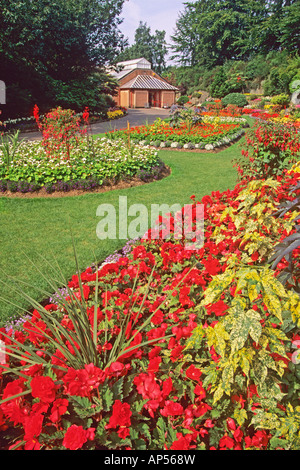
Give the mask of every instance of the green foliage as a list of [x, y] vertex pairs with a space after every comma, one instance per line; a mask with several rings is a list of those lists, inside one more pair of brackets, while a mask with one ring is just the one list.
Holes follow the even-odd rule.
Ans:
[[[84, 95], [84, 106], [99, 108], [96, 91], [92, 91], [97, 80], [100, 87], [97, 93], [101, 94], [101, 87], [107, 81], [102, 73], [100, 83], [96, 72], [115, 60], [124, 42], [118, 28], [120, 15], [124, 0], [90, 0], [67, 0], [63, 2], [56, 0], [37, 0], [33, 2], [29, 0], [0, 0], [0, 30], [1, 78], [7, 83], [7, 104], [5, 108], [6, 117], [27, 116], [37, 101], [44, 112], [57, 105], [76, 105], [81, 108]], [[82, 89], [78, 90], [79, 83]], [[86, 88], [88, 92], [81, 91]]]
[[[135, 176], [141, 171], [150, 172], [154, 167], [158, 167], [162, 163], [154, 150], [132, 144], [130, 150], [125, 146], [120, 150], [120, 141], [114, 141], [98, 139], [93, 140], [93, 145], [90, 145], [90, 141], [81, 137], [80, 142], [76, 142], [74, 136], [71, 141], [67, 135], [67, 140], [58, 141], [58, 148], [53, 143], [51, 139], [47, 139], [46, 150], [40, 141], [22, 143], [15, 152], [14, 165], [8, 168], [0, 155], [0, 180], [14, 182], [17, 188], [19, 182], [35, 183], [40, 188], [48, 185], [48, 192], [51, 192], [51, 188], [55, 183], [63, 190], [67, 190], [68, 184], [80, 182], [80, 187], [84, 189], [84, 182], [92, 181], [97, 182], [99, 186], [108, 182]], [[65, 158], [68, 148], [70, 153], [69, 161]], [[51, 159], [45, 150], [51, 152]]]
[[[295, 255], [293, 258], [293, 251], [298, 249], [300, 246], [300, 227], [297, 223], [300, 218], [300, 194], [290, 200], [282, 202], [278, 209], [277, 216], [279, 217], [283, 217], [288, 213], [295, 214], [294, 221], [294, 230], [292, 234], [284, 238], [280, 243], [275, 246], [273, 255], [269, 260], [272, 264], [272, 269], [276, 269], [279, 263], [284, 259], [287, 261], [288, 265], [280, 273], [278, 277], [281, 282], [285, 285], [288, 284], [296, 292], [300, 295], [300, 285], [299, 281], [300, 277], [300, 267]], [[294, 187], [291, 189], [290, 196], [292, 197], [299, 193], [300, 187], [300, 182]]]
[[284, 50], [289, 53], [299, 50], [300, 44], [297, 29], [299, 22], [299, 0], [289, 2], [247, 1], [243, 0], [218, 2], [217, 0], [209, 1], [198, 0], [192, 3], [187, 3], [178, 18], [174, 35], [171, 37], [174, 43], [172, 47], [174, 58], [183, 64], [194, 66], [198, 64], [211, 68], [217, 65], [223, 65], [227, 60], [248, 59], [258, 52], [265, 55], [270, 51]]
[[270, 75], [266, 81], [265, 82], [263, 87], [264, 93], [264, 95], [275, 95], [283, 93], [286, 91], [285, 83], [281, 75], [279, 70], [275, 68], [271, 70]]
[[187, 130], [187, 132], [190, 132], [193, 125], [200, 124], [202, 121], [202, 116], [193, 109], [182, 108], [178, 108], [174, 107], [175, 108], [173, 111], [171, 107], [171, 111], [170, 124], [173, 128], [180, 127], [180, 123], [185, 123]]
[[299, 78], [294, 77], [292, 81], [289, 86], [289, 89], [291, 93], [296, 92], [294, 91], [300, 90], [300, 72], [299, 74]]
[[241, 177], [245, 179], [252, 178], [264, 179], [264, 178], [276, 175], [280, 176], [285, 170], [290, 169], [297, 160], [300, 146], [299, 134], [296, 127], [288, 124], [261, 122], [246, 131], [246, 139], [242, 150], [242, 154], [239, 158], [235, 159], [235, 164]]
[[222, 103], [224, 106], [231, 105], [235, 105], [239, 107], [245, 107], [243, 106], [247, 105], [247, 101], [246, 97], [242, 94], [238, 93], [231, 93], [227, 95], [222, 99]]
[[8, 135], [4, 136], [0, 135], [0, 151], [2, 155], [2, 159], [7, 169], [14, 163], [14, 159], [17, 151], [21, 144], [24, 139], [22, 140], [19, 139], [19, 131], [17, 131], [12, 135]]
[[276, 95], [271, 98], [271, 103], [275, 105], [286, 106], [288, 106], [290, 102], [290, 100], [289, 95], [285, 94], [279, 94], [281, 95]]
[[185, 95], [181, 95], [183, 96], [180, 96], [180, 98], [178, 98], [177, 102], [179, 105], [183, 105], [187, 103], [189, 101], [189, 97]]
[[216, 74], [213, 81], [211, 85], [210, 92], [212, 97], [217, 98], [223, 98], [229, 91], [229, 86], [227, 80], [227, 76], [225, 72], [223, 67], [221, 67]]
[[[234, 254], [229, 254], [226, 261], [227, 267], [223, 273], [213, 277], [199, 306], [209, 313], [211, 307], [222, 300], [228, 307], [225, 316], [218, 317], [218, 321], [197, 326], [186, 344], [186, 354], [197, 351], [202, 361], [202, 369], [204, 373], [203, 386], [209, 385], [213, 398], [213, 405], [220, 403], [224, 411], [228, 397], [245, 397], [245, 406], [234, 408], [233, 415], [240, 427], [249, 424], [259, 428], [277, 430], [272, 446], [277, 447], [279, 436], [283, 438], [282, 444], [284, 448], [296, 448], [299, 444], [299, 437], [296, 432], [298, 420], [298, 407], [295, 414], [292, 418], [292, 404], [297, 402], [299, 382], [295, 375], [299, 369], [297, 364], [291, 364], [288, 352], [292, 347], [292, 342], [300, 325], [300, 305], [298, 295], [287, 287], [284, 287], [267, 264], [259, 262], [268, 258], [274, 247], [274, 241], [278, 235], [279, 228], [283, 222], [288, 234], [292, 229], [292, 218], [279, 221], [275, 216], [276, 205], [274, 201], [279, 183], [270, 179], [266, 181], [253, 181], [242, 191], [237, 200], [238, 206], [225, 208], [219, 219], [219, 225], [214, 232], [213, 239], [217, 244], [222, 241], [226, 227], [223, 222], [229, 219], [239, 232], [240, 248], [244, 252], [241, 260]], [[251, 257], [255, 252], [259, 253], [258, 262], [253, 265]], [[209, 360], [208, 351], [214, 351], [214, 361]], [[288, 386], [288, 395], [280, 385], [280, 381]], [[282, 411], [286, 405], [290, 408], [286, 413]], [[255, 403], [259, 403], [259, 414], [256, 407]], [[292, 426], [288, 432], [288, 423]], [[282, 405], [278, 410], [278, 403]], [[263, 235], [264, 229], [267, 236]]]
[[154, 34], [151, 34], [151, 28], [147, 26], [147, 23], [140, 21], [139, 25], [135, 32], [135, 40], [133, 45], [126, 47], [122, 53], [118, 56], [118, 61], [123, 61], [142, 57], [149, 61], [152, 65], [152, 67], [157, 73], [161, 73], [166, 66], [166, 56], [168, 51], [165, 36], [167, 32], [156, 30]]

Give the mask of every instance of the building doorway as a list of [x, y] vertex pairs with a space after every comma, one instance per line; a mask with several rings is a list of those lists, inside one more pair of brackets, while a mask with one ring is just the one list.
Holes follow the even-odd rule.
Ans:
[[149, 106], [152, 107], [155, 100], [155, 93], [153, 92], [149, 92]]
[[149, 91], [149, 106], [151, 107], [155, 107], [160, 108], [161, 106], [161, 95], [160, 91]]

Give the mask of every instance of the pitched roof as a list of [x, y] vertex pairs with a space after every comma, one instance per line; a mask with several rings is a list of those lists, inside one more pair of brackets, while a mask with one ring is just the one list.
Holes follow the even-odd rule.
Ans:
[[144, 68], [151, 68], [151, 63], [147, 60], [145, 58], [141, 57], [141, 58], [130, 60], [120, 62], [116, 65], [121, 66], [122, 66], [130, 68], [135, 68], [135, 66], [141, 66]]
[[119, 80], [131, 72], [132, 70], [137, 69], [151, 69], [151, 64], [149, 61], [142, 57], [137, 59], [124, 61], [117, 63], [117, 71], [112, 69], [109, 70], [109, 72], [112, 76], [118, 80]]
[[167, 82], [154, 77], [149, 75], [138, 75], [138, 76], [134, 78], [128, 82], [120, 86], [120, 89], [144, 89], [165, 90], [170, 90], [177, 91], [178, 89]]

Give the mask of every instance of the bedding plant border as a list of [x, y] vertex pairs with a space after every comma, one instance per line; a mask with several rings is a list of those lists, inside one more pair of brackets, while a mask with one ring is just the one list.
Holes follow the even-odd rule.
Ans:
[[[169, 119], [163, 120], [159, 118], [151, 125], [139, 126], [132, 128], [123, 129], [111, 131], [105, 134], [110, 138], [127, 137], [128, 140], [143, 145], [150, 145], [150, 147], [177, 150], [183, 149], [186, 150], [199, 150], [212, 151], [216, 149], [222, 149], [234, 143], [242, 137], [245, 133], [245, 128], [249, 127], [249, 124], [245, 118], [221, 117], [217, 116], [213, 117], [207, 116], [200, 116], [201, 122], [203, 118], [206, 124], [216, 121], [218, 123], [230, 123], [239, 124], [241, 128], [229, 132], [224, 136], [220, 138], [216, 137], [208, 137], [206, 141], [198, 142], [188, 141], [188, 135], [180, 137], [177, 142], [175, 136], [173, 140], [164, 139], [164, 133], [159, 127], [169, 123]], [[193, 124], [193, 120], [181, 120], [181, 126], [185, 126], [187, 130], [187, 135], [192, 129], [197, 127], [197, 124]], [[138, 134], [143, 133], [143, 129], [148, 130], [154, 129], [153, 135], [153, 139], [140, 137]], [[170, 130], [181, 131], [180, 127], [175, 123], [170, 125]], [[155, 136], [155, 130], [157, 130], [157, 134]]]
[[[206, 241], [200, 250], [186, 250], [182, 241], [164, 238], [168, 217], [159, 221], [149, 240], [137, 241], [130, 254], [96, 268], [91, 267], [75, 275], [66, 284], [67, 291], [50, 304], [42, 306], [35, 302], [31, 318], [26, 318], [21, 331], [1, 331], [7, 354], [2, 370], [1, 424], [3, 444], [11, 449], [132, 450], [192, 450], [299, 449], [300, 406], [298, 398], [300, 366], [293, 349], [300, 339], [300, 297], [278, 281], [277, 276], [286, 266], [285, 261], [277, 265], [276, 272], [269, 269], [267, 262], [275, 244], [295, 229], [295, 214], [287, 212], [281, 219], [275, 216], [279, 204], [289, 197], [300, 176], [299, 172], [286, 172], [282, 177], [239, 183], [232, 191], [214, 192], [198, 201], [192, 196], [193, 205], [204, 204]], [[54, 288], [56, 282], [49, 278], [49, 287]], [[20, 290], [21, 281], [11, 287]]]

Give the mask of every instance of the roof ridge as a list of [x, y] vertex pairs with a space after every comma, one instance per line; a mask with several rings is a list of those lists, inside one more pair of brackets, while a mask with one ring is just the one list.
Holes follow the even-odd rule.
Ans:
[[178, 90], [177, 88], [170, 84], [166, 81], [164, 79], [155, 77], [150, 75], [138, 75], [126, 83], [122, 84], [120, 88], [141, 88], [139, 89], [146, 88], [161, 89]]

